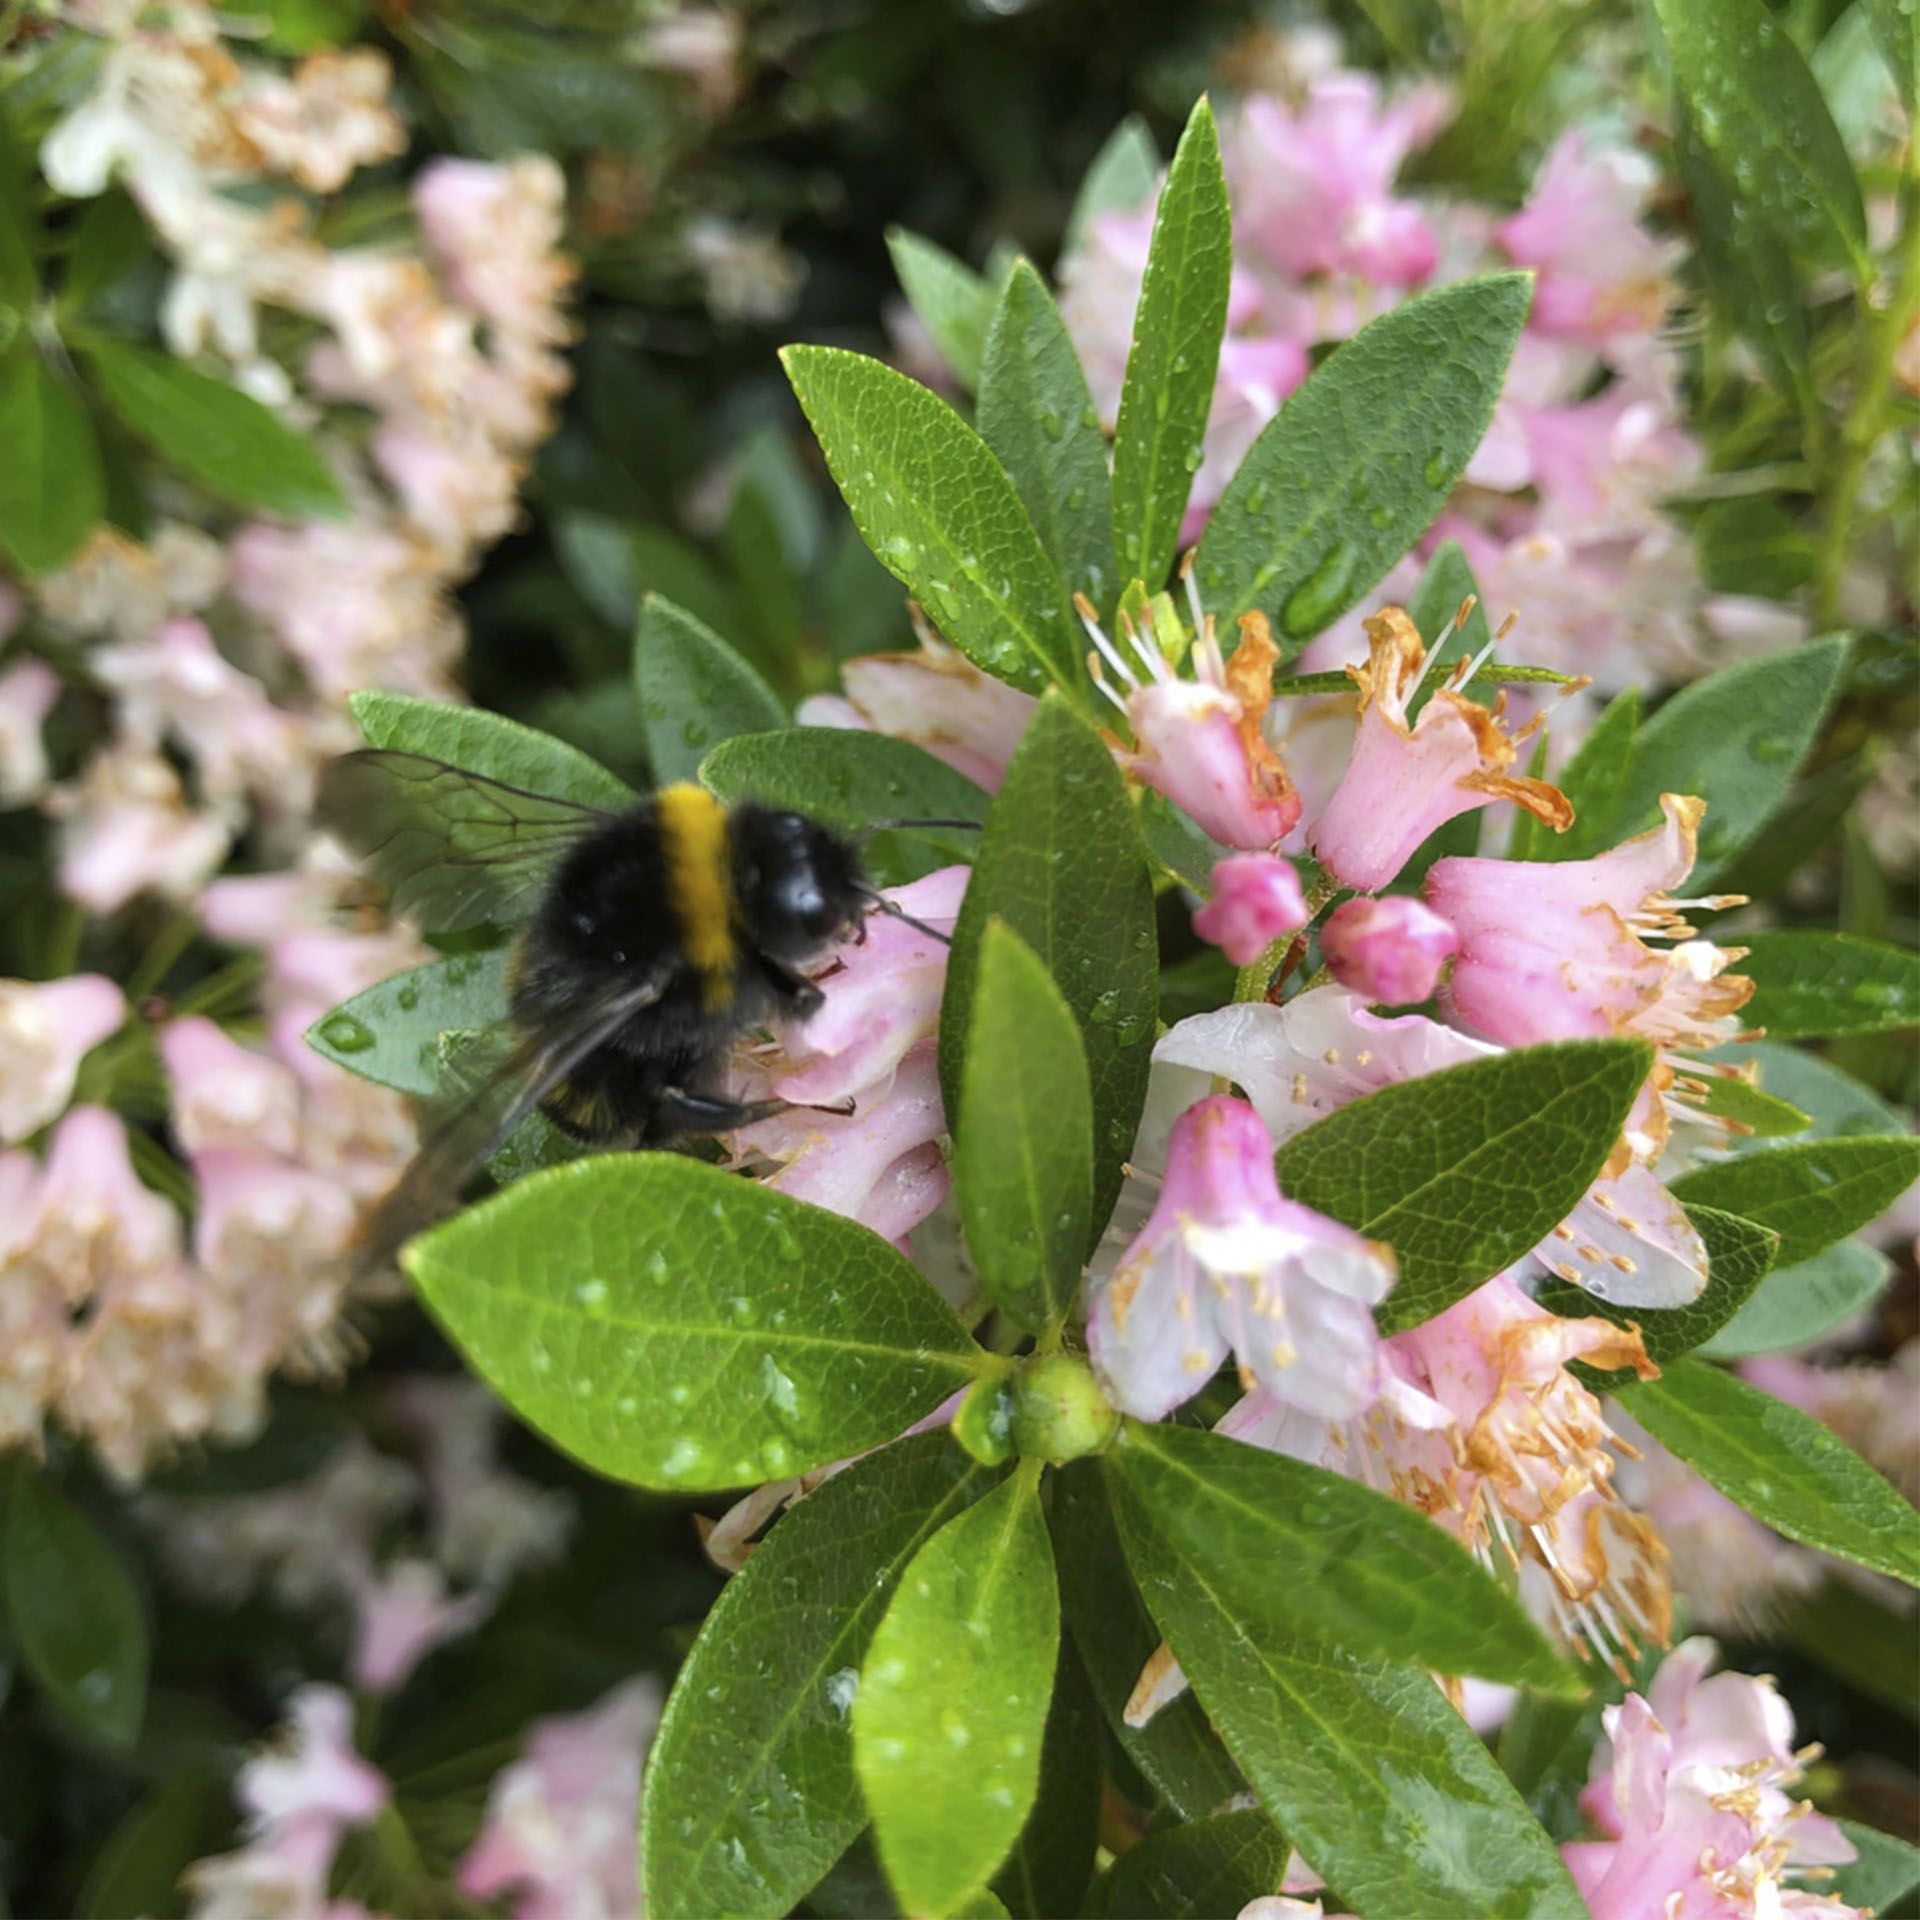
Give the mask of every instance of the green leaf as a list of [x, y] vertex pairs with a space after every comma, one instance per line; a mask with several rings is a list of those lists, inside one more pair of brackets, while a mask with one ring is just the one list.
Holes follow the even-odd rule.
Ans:
[[655, 1915], [728, 1915], [773, 1920], [787, 1913], [849, 1845], [868, 1821], [855, 1778], [849, 1716], [869, 1643], [903, 1570], [931, 1537], [993, 1485], [993, 1475], [936, 1433], [903, 1440], [833, 1476], [781, 1520], [722, 1592], [676, 1679], [645, 1773], [639, 1849], [644, 1908]]
[[1138, 579], [1157, 589], [1167, 578], [1195, 472], [1200, 464], [1226, 314], [1233, 260], [1231, 217], [1212, 109], [1204, 94], [1195, 104], [1176, 151], [1156, 212], [1117, 417], [1113, 463], [1113, 541], [1124, 579]]
[[10, 1638], [21, 1664], [67, 1719], [110, 1748], [132, 1746], [144, 1717], [148, 1679], [148, 1630], [142, 1607], [119, 1556], [90, 1520], [37, 1464], [15, 1457], [7, 1499], [0, 1574]]
[[1780, 1139], [1806, 1132], [1811, 1124], [1810, 1116], [1786, 1102], [1763, 1092], [1743, 1078], [1711, 1076], [1701, 1079], [1698, 1109], [1701, 1113], [1730, 1121], [1737, 1130], [1733, 1138]]
[[1770, 1273], [1740, 1309], [1700, 1350], [1704, 1357], [1724, 1360], [1764, 1353], [1799, 1349], [1829, 1334], [1869, 1306], [1882, 1291], [1893, 1270], [1891, 1261], [1882, 1253], [1855, 1240], [1842, 1240], [1807, 1260]]
[[1300, 1851], [1354, 1909], [1368, 1916], [1420, 1915], [1422, 1920], [1490, 1920], [1494, 1916], [1526, 1916], [1528, 1920], [1580, 1920], [1585, 1912], [1552, 1846], [1479, 1741], [1426, 1672], [1365, 1662], [1318, 1641], [1243, 1620], [1236, 1601], [1167, 1541], [1109, 1465], [1121, 1534], [1136, 1577], [1201, 1703], [1266, 1807]]
[[1640, 690], [1630, 686], [1608, 703], [1555, 782], [1576, 810], [1574, 824], [1561, 835], [1522, 811], [1516, 825], [1512, 858], [1552, 861], [1591, 857], [1613, 844], [1608, 835], [1631, 766], [1640, 722]]
[[1523, 273], [1469, 279], [1410, 300], [1374, 321], [1332, 354], [1261, 432], [1215, 509], [1199, 548], [1198, 576], [1204, 602], [1229, 628], [1240, 613], [1258, 607], [1296, 646], [1321, 631], [1365, 594], [1436, 518], [1483, 436], [1531, 301], [1531, 278]]
[[879, 1446], [969, 1382], [986, 1363], [944, 1301], [900, 1254], [859, 1224], [684, 1156], [635, 1152], [582, 1159], [530, 1176], [414, 1241], [402, 1260], [430, 1307], [473, 1365], [526, 1421], [584, 1464], [621, 1480], [687, 1491], [732, 1487], [793, 1474]]
[[1756, 982], [1754, 996], [1742, 1013], [1745, 1021], [1777, 1040], [1880, 1032], [1920, 1025], [1920, 954], [1877, 941], [1825, 930], [1794, 930], [1763, 932], [1747, 939], [1747, 953], [1736, 970]]
[[[1707, 1057], [1737, 1065], [1758, 1064], [1762, 1090], [1810, 1116], [1812, 1133], [1823, 1139], [1898, 1133], [1905, 1127], [1904, 1116], [1848, 1073], [1806, 1049], [1768, 1041], [1731, 1043]], [[1738, 1153], [1773, 1150], [1773, 1141], [1766, 1138], [1735, 1139], [1732, 1149]]]
[[182, 1881], [187, 1869], [215, 1848], [230, 1829], [230, 1817], [215, 1780], [202, 1772], [170, 1772], [107, 1834], [89, 1868], [77, 1909], [82, 1920], [121, 1920], [133, 1914], [164, 1920], [186, 1913], [187, 1901]]
[[112, 413], [163, 459], [222, 500], [294, 518], [344, 519], [350, 508], [338, 482], [314, 445], [260, 402], [228, 382], [207, 375], [165, 353], [90, 333], [78, 345], [101, 396]]
[[389, 977], [336, 1006], [309, 1027], [304, 1040], [316, 1053], [362, 1078], [420, 1098], [435, 1093], [440, 1081], [440, 1037], [445, 1032], [487, 1028], [508, 1017], [507, 948], [455, 955]]
[[938, 244], [896, 225], [887, 230], [886, 243], [897, 277], [911, 307], [959, 384], [971, 393], [980, 383], [983, 351], [996, 300], [992, 283]]
[[558, 739], [492, 712], [384, 692], [361, 692], [352, 696], [349, 706], [369, 746], [419, 754], [528, 791], [585, 806], [615, 811], [635, 804], [635, 792], [589, 757]]
[[1137, 211], [1149, 203], [1161, 171], [1161, 160], [1150, 129], [1141, 115], [1128, 115], [1102, 145], [1081, 182], [1065, 231], [1061, 255], [1070, 255], [1084, 242], [1090, 222], [1103, 213]]
[[1776, 1263], [1784, 1269], [1805, 1260], [1873, 1220], [1920, 1176], [1920, 1138], [1895, 1136], [1797, 1142], [1698, 1169], [1669, 1184], [1673, 1193], [1685, 1203], [1712, 1206], [1771, 1228], [1782, 1236]]
[[1920, 1587], [1920, 1516], [1892, 1485], [1818, 1421], [1706, 1362], [1688, 1357], [1671, 1364], [1659, 1379], [1628, 1388], [1619, 1397], [1636, 1420], [1710, 1484], [1786, 1537]]
[[1400, 1279], [1376, 1314], [1384, 1330], [1397, 1331], [1427, 1319], [1518, 1259], [1570, 1213], [1598, 1175], [1652, 1066], [1650, 1051], [1638, 1041], [1605, 1040], [1532, 1047], [1442, 1070], [1358, 1099], [1298, 1134], [1280, 1150], [1276, 1164], [1282, 1191], [1393, 1247]]
[[1232, 1811], [1149, 1833], [1117, 1860], [1102, 1881], [1096, 1911], [1120, 1920], [1213, 1920], [1236, 1913], [1252, 1901], [1273, 1894], [1286, 1873], [1291, 1849], [1269, 1817], [1260, 1810]]
[[731, 738], [781, 730], [789, 724], [784, 706], [759, 673], [711, 628], [670, 601], [650, 594], [642, 602], [634, 653], [634, 679], [649, 762], [657, 783], [694, 779], [706, 754], [718, 743]]
[[67, 562], [105, 513], [105, 484], [98, 445], [85, 409], [70, 387], [52, 373], [26, 339], [0, 352], [0, 446], [7, 450], [0, 462], [0, 549], [27, 575], [50, 572]]
[[989, 918], [982, 936], [957, 1121], [953, 1174], [968, 1247], [987, 1294], [1021, 1326], [1034, 1333], [1059, 1326], [1077, 1299], [1084, 1256], [1091, 1240], [1093, 1113], [1085, 1054], [1072, 1012], [1033, 950], [1001, 920]]
[[[1564, 1318], [1603, 1318], [1619, 1326], [1638, 1327], [1648, 1356], [1662, 1366], [1711, 1340], [1744, 1309], [1769, 1274], [1780, 1242], [1778, 1234], [1751, 1221], [1704, 1206], [1686, 1209], [1707, 1250], [1709, 1263], [1707, 1286], [1693, 1301], [1671, 1308], [1624, 1307], [1558, 1279], [1550, 1279], [1535, 1292], [1538, 1303]], [[1626, 1370], [1603, 1371], [1583, 1366], [1581, 1375], [1600, 1390], [1627, 1384], [1633, 1376]]]
[[[1493, 638], [1480, 590], [1458, 541], [1450, 539], [1438, 545], [1407, 600], [1406, 612], [1431, 651], [1426, 673], [1409, 706], [1409, 718], [1413, 720], [1442, 685], [1455, 662], [1479, 653]], [[1457, 624], [1459, 611], [1471, 599], [1472, 609], [1464, 623]]]
[[[729, 805], [748, 798], [804, 811], [838, 831], [855, 834], [882, 819], [916, 818], [985, 821], [991, 801], [973, 782], [918, 746], [883, 735], [828, 728], [796, 727], [773, 733], [740, 736], [719, 743], [701, 764], [700, 779]], [[977, 833], [938, 828], [876, 834], [862, 849], [869, 873], [883, 884], [897, 884], [975, 857]]]
[[1858, 1859], [1837, 1869], [1831, 1882], [1820, 1882], [1822, 1889], [1832, 1893], [1848, 1906], [1883, 1914], [1920, 1886], [1920, 1848], [1903, 1839], [1852, 1821], [1840, 1821], [1841, 1830], [1857, 1849]]
[[1112, 534], [1112, 492], [1105, 438], [1080, 363], [1053, 299], [1030, 262], [1018, 261], [1002, 291], [986, 341], [977, 415], [979, 431], [1010, 477], [1049, 557], [1070, 590], [1084, 592], [1102, 612], [1110, 606], [1121, 582]]
[[1434, 1522], [1381, 1493], [1324, 1469], [1202, 1429], [1127, 1421], [1106, 1468], [1163, 1545], [1256, 1631], [1269, 1627], [1278, 1638], [1317, 1637], [1357, 1653], [1418, 1663], [1439, 1672], [1577, 1693], [1581, 1683], [1536, 1627], [1516, 1597]]
[[9, 340], [25, 330], [26, 319], [39, 295], [39, 276], [35, 258], [35, 226], [23, 191], [16, 193], [12, 180], [0, 179], [0, 310], [10, 311]]
[[1143, 1104], [1157, 1013], [1157, 954], [1151, 882], [1122, 775], [1099, 737], [1056, 696], [1048, 696], [1031, 723], [991, 809], [953, 940], [940, 1028], [940, 1073], [949, 1113], [962, 1111], [964, 1061], [983, 934], [988, 920], [997, 915], [1034, 950], [1080, 1024], [1093, 1102], [1094, 1184], [1090, 1232], [1097, 1236], [1112, 1209]]
[[1901, 98], [1911, 117], [1920, 98], [1920, 19], [1911, 0], [1864, 0], [1866, 15]]
[[891, 368], [862, 355], [823, 346], [791, 346], [781, 359], [862, 536], [880, 561], [911, 590], [943, 637], [989, 674], [1033, 693], [1057, 682], [1084, 704], [1086, 679], [1080, 661], [1082, 635], [1065, 591], [1004, 470], [985, 443], [943, 400]]
[[60, 289], [60, 306], [79, 313], [108, 292], [153, 251], [152, 234], [135, 200], [117, 185], [91, 200], [75, 225]]
[[1522, 1691], [1501, 1729], [1496, 1750], [1501, 1767], [1556, 1843], [1579, 1837], [1587, 1825], [1577, 1798], [1588, 1782], [1592, 1750], [1602, 1731], [1600, 1699], [1574, 1701]]
[[1591, 825], [1595, 850], [1658, 824], [1658, 797], [1665, 792], [1697, 795], [1708, 802], [1690, 887], [1704, 886], [1763, 826], [1785, 795], [1797, 769], [1823, 725], [1846, 663], [1847, 640], [1835, 636], [1809, 641], [1792, 650], [1737, 664], [1687, 687], [1670, 699], [1638, 731], [1631, 763], [1605, 827]]
[[1099, 1711], [1074, 1648], [1062, 1641], [1042, 1745], [1039, 1789], [1018, 1841], [991, 1885], [1015, 1920], [1052, 1920], [1055, 1915], [1079, 1912], [1093, 1872], [1098, 1846], [1103, 1774]]
[[1654, 0], [1654, 9], [1697, 135], [1736, 197], [1736, 208], [1797, 251], [1820, 258], [1865, 262], [1867, 241], [1863, 208], [1851, 163], [1815, 80], [1791, 35], [1763, 0]]
[[1016, 1840], [1037, 1791], [1040, 1753], [1059, 1644], [1059, 1606], [1052, 1556], [1034, 1474], [1022, 1471], [950, 1521], [918, 1553], [903, 1574], [862, 1665], [852, 1716], [854, 1760], [888, 1877], [908, 1912], [942, 1920], [984, 1886]]

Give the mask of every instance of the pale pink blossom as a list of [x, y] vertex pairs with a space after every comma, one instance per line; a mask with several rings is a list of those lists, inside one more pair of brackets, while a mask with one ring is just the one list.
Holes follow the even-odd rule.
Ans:
[[1337, 982], [1377, 1004], [1406, 1004], [1426, 1000], [1433, 994], [1444, 965], [1459, 949], [1459, 937], [1447, 921], [1409, 897], [1347, 900], [1331, 914], [1321, 932], [1321, 949], [1329, 971]]
[[92, 913], [110, 914], [144, 891], [186, 902], [225, 857], [232, 834], [227, 821], [217, 813], [191, 809], [173, 767], [160, 754], [123, 740], [93, 754], [78, 782], [51, 795], [51, 806], [61, 820], [59, 874], [62, 891]]
[[37, 659], [24, 656], [0, 672], [0, 808], [18, 807], [37, 799], [47, 784], [49, 768], [42, 736], [42, 725], [59, 697], [60, 683], [53, 670]]
[[308, 55], [291, 74], [260, 68], [250, 69], [235, 110], [235, 125], [266, 165], [318, 193], [334, 193], [361, 167], [404, 152], [406, 133], [388, 101], [392, 76], [386, 56], [372, 47], [322, 48]]
[[449, 1596], [443, 1571], [430, 1560], [409, 1557], [393, 1561], [360, 1583], [355, 1595], [356, 1618], [349, 1667], [355, 1687], [381, 1694], [393, 1693], [403, 1686], [421, 1661], [439, 1646], [472, 1630], [487, 1615], [489, 1598], [478, 1591]]
[[213, 1022], [195, 1015], [170, 1021], [159, 1033], [159, 1049], [170, 1080], [170, 1104], [174, 1134], [190, 1155], [216, 1148], [257, 1149], [285, 1157], [298, 1149], [299, 1085], [287, 1068], [233, 1039]]
[[503, 164], [438, 157], [416, 175], [411, 194], [426, 239], [456, 298], [495, 327], [547, 346], [563, 343], [569, 335], [560, 305], [575, 270], [558, 252], [564, 225], [565, 181], [559, 165], [546, 155], [528, 153]]
[[736, 95], [740, 82], [740, 60], [743, 25], [740, 18], [724, 6], [684, 5], [645, 24], [639, 35], [641, 54], [648, 64], [690, 79], [709, 113], [722, 113]]
[[1289, 862], [1267, 852], [1232, 855], [1216, 862], [1211, 871], [1212, 891], [1208, 901], [1192, 916], [1195, 933], [1220, 949], [1234, 965], [1244, 967], [1258, 959], [1279, 936], [1301, 929], [1310, 918], [1296, 868]]
[[636, 1850], [637, 1805], [642, 1761], [659, 1718], [661, 1689], [650, 1677], [625, 1682], [584, 1713], [537, 1722], [525, 1742], [523, 1756], [496, 1777], [489, 1794], [483, 1827], [459, 1866], [459, 1886], [473, 1900], [511, 1895], [514, 1920], [639, 1920]]
[[1391, 1288], [1395, 1271], [1389, 1250], [1280, 1194], [1274, 1175], [1272, 1141], [1254, 1110], [1242, 1101], [1215, 1095], [1190, 1108], [1173, 1126], [1160, 1195], [1144, 1227], [1109, 1275], [1091, 1282], [1087, 1338], [1094, 1365], [1115, 1404], [1140, 1418], [1159, 1419], [1201, 1389], [1231, 1350], [1249, 1383], [1257, 1380], [1282, 1402], [1327, 1417], [1346, 1417], [1364, 1405], [1374, 1389], [1376, 1337], [1371, 1309]]
[[15, 980], [0, 980], [0, 1141], [11, 1143], [25, 1139], [62, 1113], [72, 1096], [81, 1061], [90, 1050], [122, 1027], [127, 1006], [120, 988], [106, 977], [87, 973], [38, 984]]

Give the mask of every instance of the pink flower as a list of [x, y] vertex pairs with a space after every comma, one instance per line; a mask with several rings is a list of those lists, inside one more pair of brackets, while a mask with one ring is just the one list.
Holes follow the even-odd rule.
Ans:
[[642, 1759], [657, 1723], [661, 1703], [658, 1683], [645, 1676], [622, 1684], [586, 1713], [538, 1721], [529, 1734], [522, 1757], [497, 1776], [490, 1791], [483, 1828], [461, 1863], [458, 1878], [462, 1891], [477, 1901], [512, 1892], [515, 1920], [638, 1920], [636, 1821]]
[[1278, 412], [1281, 402], [1303, 383], [1311, 367], [1305, 346], [1287, 337], [1245, 337], [1229, 333], [1220, 350], [1217, 379], [1205, 433], [1203, 462], [1194, 476], [1180, 535], [1182, 543], [1197, 541], [1212, 510], [1255, 440]]
[[299, 1085], [287, 1068], [238, 1043], [213, 1022], [194, 1015], [170, 1021], [160, 1032], [159, 1049], [171, 1083], [171, 1111], [175, 1135], [187, 1152], [197, 1154], [212, 1148], [257, 1149], [283, 1156], [294, 1154], [298, 1142]]
[[411, 194], [425, 237], [458, 300], [500, 330], [545, 345], [557, 345], [569, 336], [559, 304], [575, 270], [557, 251], [564, 227], [565, 179], [558, 165], [546, 155], [527, 154], [502, 164], [437, 157], [416, 175]]
[[1566, 1844], [1562, 1856], [1596, 1920], [1727, 1920], [1802, 1914], [1864, 1920], [1860, 1910], [1787, 1881], [1795, 1870], [1843, 1865], [1857, 1854], [1835, 1824], [1786, 1792], [1818, 1750], [1792, 1751], [1793, 1717], [1771, 1681], [1729, 1672], [1706, 1677], [1717, 1652], [1711, 1641], [1694, 1638], [1667, 1656], [1645, 1696], [1636, 1693], [1602, 1713], [1606, 1734], [1580, 1805], [1605, 1838]]
[[38, 1131], [67, 1108], [83, 1056], [122, 1026], [127, 1012], [124, 995], [115, 983], [101, 975], [78, 975], [42, 984], [0, 979], [0, 1141], [15, 1143]]
[[1309, 915], [1296, 869], [1287, 861], [1268, 853], [1234, 854], [1213, 864], [1211, 898], [1193, 915], [1194, 930], [1200, 937], [1219, 947], [1236, 966], [1249, 966], [1280, 936], [1306, 925]]
[[1335, 910], [1321, 932], [1322, 953], [1335, 980], [1375, 1003], [1404, 1005], [1431, 997], [1445, 963], [1459, 948], [1459, 937], [1445, 920], [1410, 898], [1350, 899]]
[[1282, 1196], [1274, 1179], [1272, 1143], [1256, 1112], [1243, 1101], [1215, 1095], [1190, 1108], [1174, 1125], [1160, 1197], [1144, 1227], [1107, 1278], [1092, 1284], [1087, 1337], [1095, 1366], [1116, 1405], [1140, 1418], [1157, 1420], [1198, 1391], [1232, 1350], [1248, 1383], [1257, 1380], [1282, 1402], [1329, 1417], [1343, 1417], [1363, 1406], [1373, 1389], [1377, 1338], [1370, 1309], [1391, 1289], [1395, 1269], [1387, 1249]]
[[176, 900], [187, 901], [224, 858], [232, 835], [226, 822], [213, 813], [193, 811], [186, 803], [178, 776], [162, 755], [122, 741], [94, 753], [78, 783], [55, 794], [55, 810], [63, 820], [59, 872], [62, 891], [92, 913], [110, 914], [142, 892], [152, 891]]
[[55, 1129], [48, 1148], [32, 1226], [23, 1245], [43, 1271], [55, 1278], [69, 1302], [83, 1302], [95, 1288], [117, 1279], [162, 1272], [178, 1262], [182, 1223], [175, 1208], [140, 1182], [131, 1162], [125, 1125], [118, 1116], [98, 1107], [82, 1106], [71, 1109]]
[[[60, 695], [60, 683], [53, 670], [37, 659], [21, 658], [0, 672], [0, 808], [18, 807], [37, 798], [46, 785], [49, 770], [42, 738], [42, 725]], [[0, 582], [0, 596], [10, 591]], [[7, 624], [0, 610], [0, 626]]]
[[[1242, 615], [1240, 642], [1230, 662], [1222, 659], [1212, 618], [1196, 613], [1192, 680], [1176, 674], [1151, 639], [1123, 619], [1122, 632], [1134, 658], [1131, 662], [1103, 632], [1084, 598], [1075, 602], [1095, 649], [1088, 664], [1107, 699], [1126, 716], [1135, 740], [1132, 748], [1116, 745], [1116, 757], [1129, 773], [1182, 808], [1212, 839], [1231, 847], [1265, 851], [1283, 839], [1300, 819], [1301, 803], [1260, 727], [1271, 700], [1272, 671], [1279, 655], [1263, 614]], [[1104, 679], [1102, 660], [1119, 676], [1122, 692]]]
[[383, 1694], [399, 1690], [422, 1660], [442, 1644], [471, 1630], [485, 1617], [489, 1603], [486, 1595], [472, 1592], [449, 1598], [441, 1569], [430, 1560], [405, 1557], [362, 1579], [355, 1595], [356, 1618], [350, 1668], [355, 1687]]
[[[1364, 622], [1371, 642], [1368, 665], [1346, 669], [1360, 690], [1360, 720], [1351, 760], [1331, 799], [1308, 832], [1316, 856], [1343, 884], [1368, 892], [1388, 884], [1418, 847], [1444, 822], [1496, 800], [1512, 800], [1560, 832], [1572, 823], [1573, 810], [1558, 789], [1543, 781], [1506, 772], [1516, 757], [1516, 742], [1502, 722], [1504, 697], [1491, 711], [1445, 685], [1434, 692], [1412, 723], [1406, 713], [1427, 666], [1428, 652], [1404, 611], [1392, 607]], [[1456, 669], [1453, 678], [1463, 684], [1471, 673]]]
[[1531, 480], [1541, 499], [1540, 516], [1562, 540], [1599, 542], [1638, 535], [1662, 524], [1662, 502], [1696, 476], [1703, 460], [1699, 446], [1678, 423], [1676, 398], [1667, 386], [1623, 378], [1595, 399], [1533, 409], [1525, 421]]

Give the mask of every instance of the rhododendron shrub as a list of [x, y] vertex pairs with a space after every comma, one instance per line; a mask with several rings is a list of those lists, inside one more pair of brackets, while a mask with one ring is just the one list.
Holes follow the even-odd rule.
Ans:
[[[1519, 78], [1546, 29], [1522, 7], [1494, 65], [1517, 125], [1572, 118], [1511, 172], [1449, 173], [1456, 115], [1489, 111], [1490, 26], [1452, 6], [1411, 72], [1391, 28], [1251, 32], [1160, 153], [1137, 121], [1101, 149], [1046, 275], [1007, 244], [982, 269], [899, 227], [889, 358], [861, 351], [739, 196], [676, 205], [650, 280], [622, 250], [683, 187], [656, 155], [575, 147], [514, 93], [514, 47], [427, 8], [306, 48], [197, 7], [73, 6], [21, 54], [34, 189], [0, 178], [0, 424], [41, 466], [0, 486], [0, 793], [41, 886], [0, 989], [0, 1640], [21, 1682], [0, 1704], [0, 1744], [85, 1775], [86, 1872], [19, 1847], [27, 1906], [228, 1916], [1344, 1915], [1366, 1920], [1731, 1920], [1888, 1910], [1920, 1885], [1873, 1712], [1903, 1706], [1920, 1556], [1912, 1289], [1916, 972], [1884, 769], [1911, 698], [1912, 335], [1920, 303], [1911, 23], [1865, 0], [1808, 52], [1761, 0], [1661, 1], [1580, 43], [1635, 117]], [[320, 764], [358, 744], [445, 760], [521, 792], [609, 812], [672, 780], [808, 814], [859, 846], [874, 909], [720, 1065], [751, 1125], [591, 1151], [533, 1112], [503, 1133], [390, 1262], [363, 1257], [368, 1221], [412, 1154], [507, 1056], [525, 885], [380, 888], [313, 823]], [[607, 443], [620, 336], [676, 354], [718, 328], [755, 361], [668, 528]], [[762, 54], [791, 139], [832, 95], [800, 29], [688, 6], [581, 41], [715, 121]], [[523, 608], [559, 605], [589, 638], [529, 666]], [[479, 857], [471, 814], [438, 817], [457, 872]], [[532, 477], [572, 378], [592, 383]]]

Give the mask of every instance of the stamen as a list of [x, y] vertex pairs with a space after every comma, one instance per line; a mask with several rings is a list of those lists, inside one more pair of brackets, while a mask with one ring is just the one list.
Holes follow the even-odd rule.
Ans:
[[1084, 628], [1100, 654], [1113, 668], [1125, 686], [1136, 691], [1139, 685], [1138, 677], [1119, 652], [1100, 624], [1092, 604], [1084, 594], [1075, 594], [1073, 604]]

